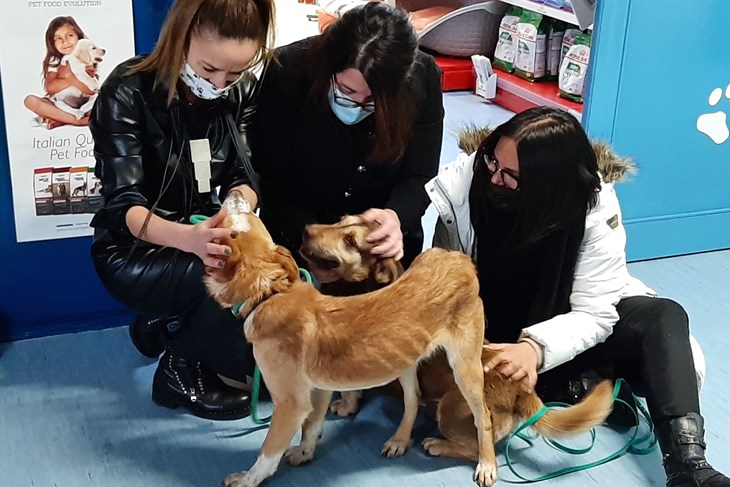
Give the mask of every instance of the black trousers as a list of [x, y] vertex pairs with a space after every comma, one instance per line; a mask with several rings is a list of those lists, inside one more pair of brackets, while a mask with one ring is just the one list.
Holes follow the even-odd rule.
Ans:
[[92, 258], [101, 281], [112, 296], [139, 313], [162, 317], [175, 317], [180, 323], [179, 330], [172, 334], [168, 345], [173, 354], [187, 359], [200, 361], [219, 374], [244, 382], [246, 375], [252, 376], [254, 366], [252, 348], [245, 340], [242, 320], [231, 313], [229, 309], [223, 309], [208, 295], [203, 281], [204, 265], [197, 256], [172, 248], [155, 246], [141, 241], [134, 248], [132, 242], [116, 243], [105, 241], [96, 241], [92, 246]]
[[539, 382], [558, 382], [588, 374], [592, 371], [598, 371], [599, 375], [609, 379], [624, 378], [636, 393], [645, 396], [650, 413], [655, 423], [692, 412], [700, 414], [696, 375], [689, 338], [689, 326], [687, 312], [677, 303], [668, 299], [643, 296], [624, 298], [617, 305], [619, 319], [606, 341], [578, 355], [573, 360], [540, 375]]

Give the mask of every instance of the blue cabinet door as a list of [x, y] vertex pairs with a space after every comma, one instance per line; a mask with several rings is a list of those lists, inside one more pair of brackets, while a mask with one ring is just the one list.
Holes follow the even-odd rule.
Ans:
[[725, 0], [704, 0], [698, 3], [675, 0], [605, 0], [598, 2], [589, 89], [583, 120], [590, 135], [608, 140], [620, 154], [633, 157], [639, 170], [629, 181], [618, 185], [628, 237], [627, 253], [630, 260], [636, 260], [698, 252], [730, 247], [730, 135], [728, 131], [728, 116], [730, 112], [730, 28], [730, 3]]

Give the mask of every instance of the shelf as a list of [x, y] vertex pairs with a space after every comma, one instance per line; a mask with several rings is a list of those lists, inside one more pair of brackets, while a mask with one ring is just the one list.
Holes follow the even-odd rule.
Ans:
[[557, 81], [531, 82], [517, 76], [496, 69], [497, 78], [497, 95], [494, 102], [516, 113], [535, 106], [549, 106], [564, 109], [581, 120], [583, 109], [583, 104], [556, 96], [559, 91]]
[[536, 12], [552, 18], [560, 20], [574, 25], [578, 25], [581, 29], [592, 29], [593, 20], [593, 12], [594, 0], [574, 0], [572, 3], [573, 7], [580, 15], [566, 10], [560, 9], [528, 0], [501, 0], [502, 2]]

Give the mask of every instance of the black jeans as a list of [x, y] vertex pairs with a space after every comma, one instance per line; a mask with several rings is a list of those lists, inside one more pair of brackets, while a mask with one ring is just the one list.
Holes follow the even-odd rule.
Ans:
[[583, 375], [590, 371], [598, 371], [601, 376], [612, 379], [623, 378], [640, 394], [646, 397], [648, 408], [654, 422], [659, 423], [667, 418], [685, 415], [690, 412], [699, 413], [699, 403], [696, 374], [690, 345], [688, 317], [681, 305], [669, 299], [639, 296], [622, 299], [617, 306], [619, 319], [606, 341], [578, 355], [573, 360], [540, 375], [539, 382], [557, 383]]
[[208, 295], [203, 281], [204, 265], [197, 256], [173, 248], [161, 247], [140, 241], [133, 249], [133, 242], [115, 243], [97, 240], [92, 246], [92, 256], [96, 270], [103, 284], [112, 296], [135, 311], [148, 315], [177, 318], [181, 326], [171, 337], [168, 344], [171, 351], [176, 356], [201, 362], [219, 374], [244, 382], [246, 375], [252, 376], [254, 364], [251, 345], [246, 342], [243, 331], [243, 321], [233, 315], [229, 309], [223, 309]]

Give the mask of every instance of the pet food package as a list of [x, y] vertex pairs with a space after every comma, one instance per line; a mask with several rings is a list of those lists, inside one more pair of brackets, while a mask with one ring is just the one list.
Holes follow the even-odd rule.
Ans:
[[563, 37], [568, 24], [559, 20], [555, 20], [551, 24], [547, 40], [547, 58], [546, 63], [547, 77], [552, 80], [557, 79], [559, 74]]
[[57, 168], [53, 168], [52, 175], [53, 207], [53, 214], [67, 214], [71, 212], [70, 207], [70, 199], [69, 195], [70, 191], [70, 167], [61, 167]]
[[523, 10], [517, 28], [517, 46], [514, 65], [515, 69], [515, 74], [530, 81], [546, 80], [546, 52], [547, 36], [551, 21], [548, 17], [533, 11]]
[[517, 27], [522, 9], [514, 6], [509, 9], [500, 22], [498, 37], [498, 41], [495, 49], [493, 67], [510, 73], [514, 72], [514, 63]]
[[582, 34], [582, 31], [576, 26], [568, 24], [568, 26], [565, 30], [562, 40], [562, 45], [560, 57], [559, 66], [561, 66], [564, 58], [570, 48], [574, 43], [576, 35]]
[[588, 34], [581, 34], [576, 36], [574, 44], [568, 51], [560, 67], [559, 86], [559, 96], [568, 99], [583, 103], [583, 94], [590, 55], [591, 36]]
[[47, 167], [45, 168], [38, 168], [34, 170], [34, 185], [35, 207], [36, 215], [39, 216], [53, 214], [53, 192], [52, 183], [53, 167]]
[[88, 167], [84, 166], [85, 167], [72, 167], [70, 170], [70, 195], [71, 213], [88, 213], [87, 195], [88, 181]]
[[94, 168], [90, 167], [87, 170], [87, 209], [88, 213], [94, 213], [102, 207], [101, 186], [101, 181], [96, 176], [94, 172]]

